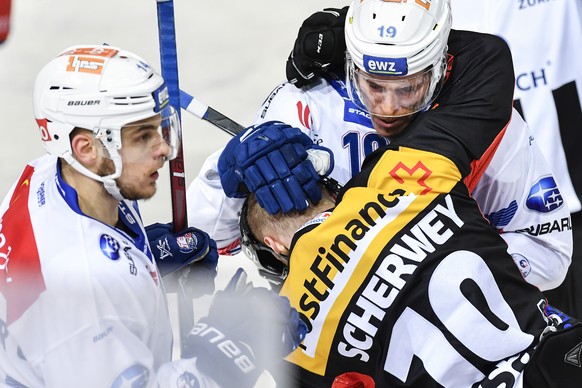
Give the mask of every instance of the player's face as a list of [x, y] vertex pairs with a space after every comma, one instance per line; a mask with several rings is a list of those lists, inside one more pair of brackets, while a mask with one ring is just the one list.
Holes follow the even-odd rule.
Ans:
[[171, 147], [162, 135], [162, 120], [160, 114], [156, 116], [132, 123], [123, 127], [121, 133], [122, 147], [119, 151], [123, 165], [121, 176], [117, 180], [117, 184], [123, 197], [130, 200], [147, 199], [151, 198], [156, 192], [156, 182], [159, 176], [158, 170], [162, 167], [171, 152]]
[[358, 69], [355, 74], [359, 95], [371, 116], [373, 125], [379, 134], [386, 137], [393, 137], [403, 132], [412, 120], [415, 114], [420, 111], [425, 103], [430, 83], [430, 73], [423, 73], [401, 77], [370, 75]]

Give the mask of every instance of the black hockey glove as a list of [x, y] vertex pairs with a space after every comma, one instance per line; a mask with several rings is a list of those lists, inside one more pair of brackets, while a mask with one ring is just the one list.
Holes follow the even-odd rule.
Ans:
[[299, 88], [309, 84], [328, 70], [341, 70], [344, 66], [346, 45], [344, 31], [344, 25], [348, 6], [340, 9], [332, 8], [327, 8], [312, 15], [305, 20], [300, 28], [291, 53], [288, 58], [286, 65], [286, 74], [288, 81], [292, 83]]
[[214, 293], [214, 282], [217, 272], [218, 253], [216, 243], [204, 231], [194, 228], [187, 228], [179, 232], [173, 232], [173, 224], [155, 223], [145, 228], [152, 252], [161, 276], [164, 281], [169, 292], [176, 291], [172, 288], [177, 285], [178, 279], [189, 289], [190, 294], [194, 297]]
[[185, 342], [185, 347], [182, 358], [197, 357], [197, 366], [203, 373], [216, 381], [221, 387], [252, 387], [265, 369], [277, 364], [300, 344], [307, 332], [307, 326], [300, 319], [296, 310], [290, 306], [288, 299], [264, 288], [255, 288], [246, 279], [246, 273], [240, 268], [225, 289], [217, 293], [210, 307], [208, 316], [200, 320], [189, 334]]
[[546, 306], [545, 311], [551, 323], [544, 333], [525, 369], [523, 383], [524, 388], [542, 388], [573, 387], [582, 382], [582, 323], [578, 320], [567, 315], [551, 306]]

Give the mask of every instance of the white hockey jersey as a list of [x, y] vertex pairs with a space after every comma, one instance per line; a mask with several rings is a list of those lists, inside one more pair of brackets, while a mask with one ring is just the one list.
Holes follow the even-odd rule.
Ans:
[[515, 106], [527, 122], [543, 154], [552, 168], [563, 195], [572, 213], [581, 210], [582, 186], [582, 174], [577, 170], [582, 164], [580, 146], [582, 139], [582, 2], [577, 0], [542, 1], [521, 0], [452, 0], [453, 28], [484, 32], [498, 35], [504, 38], [510, 47], [513, 55], [516, 82], [515, 93]]
[[[497, 51], [496, 38], [452, 30], [449, 40], [449, 54], [450, 76], [435, 103], [438, 107], [434, 111], [421, 114], [411, 125], [438, 125], [442, 132], [454, 132], [454, 136], [462, 137], [468, 152], [473, 159], [481, 159], [481, 149], [489, 144], [480, 144], [481, 132], [507, 126], [494, 154], [490, 155], [489, 164], [475, 161], [486, 170], [472, 172], [469, 186], [482, 211], [509, 245], [509, 250], [527, 281], [543, 290], [556, 288], [563, 280], [571, 261], [572, 247], [571, 223], [568, 210], [550, 168], [536, 146], [536, 142], [520, 115], [514, 109], [509, 124], [489, 119], [496, 115], [499, 103], [487, 103], [496, 99], [496, 87], [491, 80], [499, 77], [495, 64], [508, 58], [510, 53]], [[330, 74], [310, 86], [299, 89], [288, 83], [280, 84], [264, 102], [254, 123], [278, 120], [299, 128], [318, 144], [332, 150], [335, 162], [331, 177], [343, 184], [358, 172], [365, 157], [388, 141], [375, 133], [367, 113], [357, 108], [349, 99], [343, 80]], [[245, 200], [224, 197], [216, 167], [220, 150], [207, 159], [200, 172], [188, 188], [189, 225], [206, 230], [224, 252], [236, 252], [239, 237], [238, 214]], [[511, 112], [511, 82], [508, 91], [507, 110]], [[475, 96], [478, 87], [482, 96]]]
[[196, 371], [194, 359], [177, 366], [171, 363], [172, 331], [163, 287], [147, 241], [136, 203], [124, 201], [119, 204], [119, 219], [124, 231], [109, 226], [82, 214], [78, 204], [76, 191], [61, 179], [56, 157], [47, 155], [29, 164], [2, 203], [0, 212], [0, 385], [16, 387], [121, 387], [125, 386], [156, 387], [158, 370], [162, 367], [165, 380], [159, 383], [165, 387], [178, 387], [180, 378], [195, 377], [203, 387], [217, 386]]

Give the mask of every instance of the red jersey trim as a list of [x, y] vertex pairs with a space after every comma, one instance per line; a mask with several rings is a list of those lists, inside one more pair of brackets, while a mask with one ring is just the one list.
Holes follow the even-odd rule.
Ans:
[[34, 167], [28, 165], [22, 174], [13, 193], [9, 207], [0, 222], [0, 291], [6, 299], [7, 305], [7, 324], [9, 325], [20, 317], [34, 302], [46, 288], [41, 269], [39, 254], [32, 226], [28, 205], [30, 190], [30, 180], [34, 172]]

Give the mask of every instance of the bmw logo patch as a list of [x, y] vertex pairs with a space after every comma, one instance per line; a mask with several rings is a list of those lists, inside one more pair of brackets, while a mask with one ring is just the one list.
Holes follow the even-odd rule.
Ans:
[[102, 252], [106, 257], [112, 260], [118, 260], [120, 256], [119, 249], [120, 251], [120, 245], [118, 241], [114, 238], [106, 234], [101, 234], [99, 244]]
[[177, 382], [178, 387], [183, 388], [200, 388], [201, 385], [196, 376], [195, 377], [192, 373], [186, 372], [184, 373], [178, 377]]

